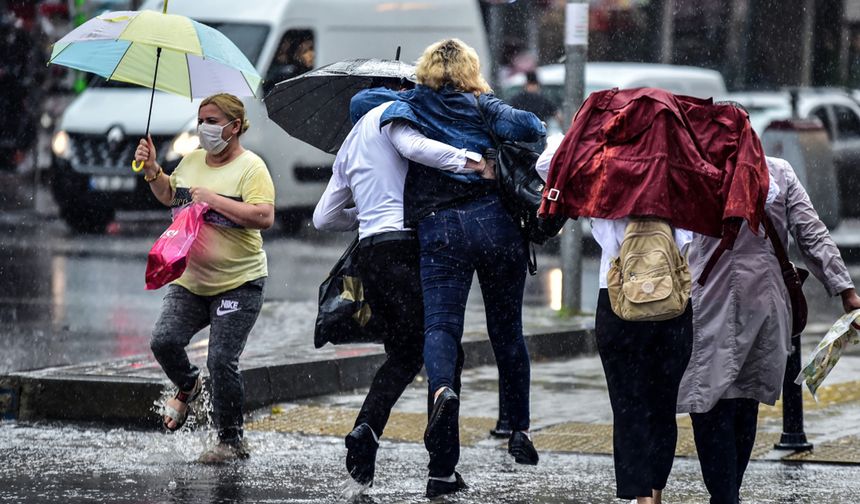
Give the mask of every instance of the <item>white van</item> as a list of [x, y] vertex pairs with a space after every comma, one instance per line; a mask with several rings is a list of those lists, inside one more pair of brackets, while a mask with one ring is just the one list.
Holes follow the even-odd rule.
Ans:
[[[426, 3], [407, 0], [257, 0], [239, 3], [232, 0], [170, 0], [168, 13], [185, 15], [222, 31], [243, 51], [263, 77], [267, 77], [280, 48], [308, 41], [313, 49], [313, 67], [353, 58], [394, 58], [398, 46], [402, 46], [401, 60], [414, 63], [427, 45], [442, 38], [457, 37], [476, 48], [482, 61], [489, 63], [485, 31], [478, 2], [459, 0], [434, 0]], [[114, 218], [115, 210], [159, 208], [142, 178], [131, 171], [130, 164], [136, 144], [145, 131], [150, 90], [95, 78], [95, 84], [79, 96], [65, 111], [53, 141], [52, 189], [64, 220], [76, 231], [99, 232]], [[276, 212], [287, 232], [297, 231], [315, 205], [330, 175], [334, 157], [293, 138], [268, 119], [263, 102], [249, 97], [245, 101], [251, 127], [243, 137], [243, 146], [260, 155], [268, 165], [277, 189]], [[162, 165], [171, 172], [183, 155], [197, 147], [196, 128], [197, 102], [157, 91], [150, 130]], [[149, 0], [142, 8], [161, 11], [162, 1]]]

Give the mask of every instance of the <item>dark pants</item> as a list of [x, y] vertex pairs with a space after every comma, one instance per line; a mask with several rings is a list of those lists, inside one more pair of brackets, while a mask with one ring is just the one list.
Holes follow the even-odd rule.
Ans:
[[242, 438], [244, 392], [243, 381], [238, 368], [238, 361], [263, 303], [265, 278], [243, 284], [238, 288], [213, 296], [199, 296], [178, 285], [170, 285], [163, 301], [162, 311], [153, 331], [151, 348], [155, 357], [169, 378], [180, 390], [187, 391], [193, 388], [200, 372], [189, 360], [185, 349], [194, 335], [205, 327], [210, 326], [207, 366], [210, 374], [214, 422], [221, 441], [234, 442]]
[[[499, 371], [499, 387], [504, 395], [512, 430], [525, 430], [529, 429], [529, 401], [530, 367], [528, 352], [522, 334], [522, 303], [527, 261], [526, 244], [513, 220], [503, 207], [496, 193], [451, 208], [438, 211], [422, 219], [418, 228], [421, 251], [421, 278], [424, 296], [425, 322], [424, 358], [431, 392], [445, 386], [454, 389], [460, 344], [463, 335], [465, 308], [473, 276], [477, 272], [485, 305], [487, 328]], [[449, 476], [453, 471], [459, 455], [451, 456], [443, 463], [435, 464], [431, 453], [431, 476]]]
[[692, 310], [689, 305], [683, 315], [674, 319], [657, 322], [631, 322], [621, 319], [612, 311], [607, 290], [602, 288], [599, 293], [595, 327], [598, 349], [606, 377], [613, 415], [613, 449], [618, 497], [625, 499], [652, 496], [652, 489], [661, 490], [665, 487], [673, 463], [677, 438], [676, 409], [679, 385], [690, 358], [692, 345]]
[[405, 389], [420, 371], [423, 364], [423, 349], [424, 339], [423, 308], [418, 261], [418, 241], [414, 238], [404, 240], [388, 241], [368, 246], [360, 244], [358, 265], [366, 299], [372, 311], [372, 321], [369, 330], [383, 334], [386, 360], [377, 372], [354, 425], [367, 423], [377, 435], [381, 436], [390, 415], [391, 410]]
[[710, 504], [737, 504], [739, 500], [739, 492], [745, 471], [749, 462], [755, 441], [759, 402], [753, 399], [722, 399], [707, 413], [690, 413], [696, 446], [705, 484], [711, 496]]

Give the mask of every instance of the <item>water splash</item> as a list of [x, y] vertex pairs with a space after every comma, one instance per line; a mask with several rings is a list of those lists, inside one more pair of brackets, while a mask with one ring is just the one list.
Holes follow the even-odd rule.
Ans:
[[350, 477], [348, 477], [341, 482], [341, 495], [346, 502], [353, 503], [358, 503], [363, 501], [362, 497], [370, 486], [370, 484], [363, 485], [357, 482]]
[[[216, 444], [218, 440], [217, 433], [211, 413], [212, 409], [212, 397], [208, 378], [204, 380], [203, 388], [197, 399], [190, 404], [191, 410], [183, 426], [173, 432], [168, 434], [171, 438], [169, 443], [154, 443], [147, 448], [147, 459], [152, 461], [163, 460], [179, 462], [187, 462], [194, 461], [207, 448]], [[164, 418], [165, 412], [164, 403], [176, 395], [178, 388], [169, 383], [162, 390], [159, 398], [154, 401], [150, 410], [160, 418]]]

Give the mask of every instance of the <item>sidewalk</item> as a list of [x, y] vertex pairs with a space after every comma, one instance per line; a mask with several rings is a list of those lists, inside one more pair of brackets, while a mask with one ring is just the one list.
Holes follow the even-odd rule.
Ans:
[[[256, 331], [248, 343], [240, 362], [245, 385], [247, 411], [278, 402], [323, 395], [367, 386], [384, 358], [382, 345], [363, 345], [327, 346], [314, 350], [312, 338], [317, 305], [307, 302], [279, 302], [265, 304], [257, 326], [265, 329]], [[159, 427], [159, 420], [152, 407], [169, 388], [166, 378], [150, 353], [120, 360], [51, 368], [0, 376], [0, 418], [34, 421], [43, 420], [96, 421], [126, 426]], [[589, 317], [562, 319], [550, 308], [526, 307], [523, 319], [527, 343], [534, 359], [562, 358], [595, 351], [590, 330], [594, 321]], [[467, 311], [464, 347], [467, 356], [466, 367], [474, 367], [494, 362], [486, 331], [483, 307], [476, 304]], [[189, 346], [189, 356], [201, 369], [205, 368], [208, 340], [205, 334]]]
[[[612, 451], [612, 415], [600, 360], [597, 356], [583, 356], [568, 360], [536, 363], [532, 367], [531, 408], [533, 440], [540, 452], [611, 455]], [[805, 427], [809, 439], [815, 446], [812, 452], [798, 453], [775, 450], [772, 445], [779, 441], [782, 430], [782, 410], [779, 402], [774, 406], [762, 406], [759, 417], [759, 432], [753, 454], [753, 460], [830, 463], [860, 465], [860, 356], [848, 355], [842, 358], [819, 392], [818, 403], [804, 390]], [[261, 414], [248, 426], [248, 430], [286, 432], [313, 435], [345, 436], [351, 429], [366, 390], [362, 390], [349, 394], [334, 394], [276, 406], [268, 414]], [[483, 366], [464, 373], [461, 413], [461, 444], [469, 446], [505, 447], [486, 434], [495, 424], [498, 407], [497, 373], [494, 366]], [[384, 436], [387, 440], [421, 444], [426, 417], [426, 383], [419, 382], [410, 387], [399, 403]], [[696, 457], [689, 415], [678, 415], [679, 439], [676, 455], [682, 457]]]

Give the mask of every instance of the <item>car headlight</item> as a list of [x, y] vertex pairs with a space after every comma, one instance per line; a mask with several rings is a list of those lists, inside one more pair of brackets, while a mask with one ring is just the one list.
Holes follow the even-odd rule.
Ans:
[[68, 134], [63, 130], [59, 130], [54, 134], [51, 145], [53, 153], [58, 157], [64, 159], [68, 159], [70, 156], [70, 139]]
[[199, 147], [199, 138], [197, 134], [193, 132], [185, 131], [178, 135], [173, 141], [164, 159], [169, 162], [177, 160], [183, 157]]

